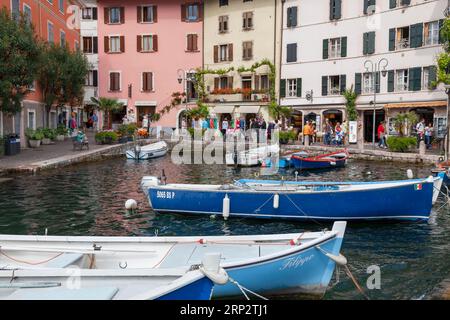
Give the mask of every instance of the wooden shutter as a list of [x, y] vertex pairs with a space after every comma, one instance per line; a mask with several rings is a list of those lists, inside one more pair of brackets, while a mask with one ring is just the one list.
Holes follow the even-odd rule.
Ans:
[[143, 36], [139, 35], [137, 37], [137, 52], [142, 52], [142, 37]]
[[322, 96], [327, 96], [328, 94], [328, 76], [322, 76]]
[[437, 67], [435, 66], [430, 66], [429, 69], [429, 78], [427, 86], [428, 84], [428, 89], [432, 90], [436, 89], [436, 84], [433, 82], [436, 82], [437, 78]]
[[396, 8], [397, 2], [397, 0], [390, 0], [390, 9]]
[[228, 44], [228, 61], [233, 61], [233, 44]]
[[364, 0], [364, 6], [363, 13], [366, 14], [367, 14], [369, 4], [369, 0]]
[[330, 0], [330, 18], [329, 16], [330, 20], [336, 19], [334, 18], [335, 14], [335, 2], [334, 0]]
[[280, 82], [280, 98], [284, 98], [286, 95], [286, 79], [281, 79]]
[[153, 5], [152, 8], [153, 18], [153, 22], [157, 22], [158, 20], [157, 10], [157, 6], [155, 5]]
[[396, 36], [396, 32], [395, 28], [391, 28], [390, 30], [389, 28], [389, 51], [395, 51], [395, 44]]
[[388, 92], [394, 92], [394, 81], [395, 75], [394, 70], [390, 70], [389, 72], [388, 70]]
[[368, 51], [369, 33], [367, 32], [363, 34], [363, 53], [364, 55], [368, 54]]
[[302, 78], [297, 78], [297, 86], [296, 95], [297, 97], [301, 97], [302, 95]]
[[247, 14], [245, 11], [243, 14], [243, 29], [245, 30], [247, 27]]
[[355, 73], [355, 93], [358, 95], [360, 95], [362, 91], [362, 74], [360, 73]]
[[183, 4], [181, 6], [181, 21], [186, 21], [186, 6], [187, 5]]
[[329, 51], [328, 53], [329, 47], [329, 39], [324, 39], [323, 42], [323, 59], [328, 59], [329, 55]]
[[110, 48], [109, 47], [109, 38], [108, 36], [104, 36], [104, 51], [105, 53], [109, 53]]
[[228, 87], [229, 89], [233, 89], [233, 83], [234, 79], [233, 76], [229, 76], [227, 81]]
[[193, 51], [193, 36], [192, 34], [188, 34], [187, 37], [187, 51]]
[[93, 20], [97, 20], [98, 18], [98, 11], [96, 7], [93, 7], [92, 10], [92, 18]]
[[153, 51], [157, 52], [158, 50], [158, 36], [156, 35], [152, 35]]
[[141, 6], [137, 6], [137, 22], [140, 23], [144, 20], [142, 20], [143, 7]]
[[148, 79], [149, 91], [153, 91], [153, 74], [154, 73], [150, 72], [148, 74]]
[[96, 87], [98, 86], [98, 70], [93, 70], [93, 86]]
[[404, 5], [410, 5], [410, 2], [412, 1], [408, 0], [401, 0], [401, 4]]
[[341, 57], [346, 57], [347, 55], [347, 37], [342, 37], [341, 40]]
[[219, 33], [222, 33], [224, 31], [223, 24], [224, 16], [219, 16]]
[[218, 63], [219, 61], [219, 47], [220, 46], [216, 45], [214, 47], [214, 63]]
[[142, 75], [142, 91], [144, 91], [144, 92], [148, 91], [148, 81], [147, 72], [143, 72]]
[[293, 27], [297, 26], [297, 8], [295, 5], [293, 8], [292, 6], [291, 15], [291, 26]]
[[254, 75], [254, 88], [255, 90], [259, 90], [260, 88], [260, 76], [258, 75]]
[[423, 44], [423, 25], [422, 23], [418, 23], [418, 24], [411, 25], [410, 30], [410, 47], [413, 48], [417, 48], [422, 46]]
[[417, 91], [421, 90], [421, 80], [422, 70], [419, 66], [418, 68], [410, 68], [409, 71], [409, 90], [412, 91]]
[[346, 88], [346, 75], [340, 75], [340, 93], [343, 94], [345, 92]]
[[375, 53], [375, 35], [376, 35], [375, 31], [368, 33], [368, 54], [372, 54]]
[[330, 0], [330, 20], [336, 20], [341, 18], [341, 0]]
[[288, 7], [287, 10], [287, 25], [286, 25], [288, 28], [292, 26], [292, 8], [294, 7]]
[[192, 38], [193, 44], [192, 42], [193, 46], [193, 51], [198, 51], [198, 36], [197, 34], [193, 34], [192, 36], [193, 40]]
[[125, 38], [124, 36], [120, 36], [120, 52], [124, 53], [125, 51]]
[[109, 76], [109, 91], [113, 91], [114, 89], [114, 77], [113, 73], [110, 73]]
[[220, 79], [221, 78], [218, 77], [214, 78], [214, 88], [215, 90], [219, 89], [220, 83]]
[[120, 23], [123, 24], [125, 23], [125, 9], [124, 7], [120, 7]]
[[93, 53], [97, 54], [98, 52], [98, 37], [93, 37]]
[[204, 7], [205, 6], [201, 3], [199, 3], [198, 6], [198, 17], [197, 21], [203, 21], [204, 11], [203, 13]]
[[104, 22], [105, 24], [109, 24], [109, 8], [104, 8]]

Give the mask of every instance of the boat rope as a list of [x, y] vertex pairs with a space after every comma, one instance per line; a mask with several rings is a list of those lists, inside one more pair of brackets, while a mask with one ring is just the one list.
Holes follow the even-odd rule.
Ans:
[[443, 186], [446, 188], [446, 192], [448, 193], [444, 193], [441, 189], [440, 191], [437, 187], [433, 186], [434, 190], [435, 189], [445, 197], [446, 199], [445, 203], [442, 205], [437, 209], [436, 208], [436, 212], [438, 212], [443, 208], [449, 204], [450, 204], [450, 201], [449, 190], [447, 186]]
[[269, 300], [269, 299], [247, 288], [243, 286], [238, 282], [232, 278], [230, 277], [229, 276], [229, 281], [237, 286], [243, 294], [247, 300], [250, 300], [250, 298], [247, 294], [246, 291], [263, 300]]
[[31, 262], [14, 258], [5, 253], [0, 247], [0, 254], [13, 261], [20, 263], [31, 265], [39, 265], [44, 264], [55, 259], [63, 254], [63, 252], [59, 253], [54, 256], [42, 261], [36, 262]]
[[346, 265], [345, 264], [344, 269], [348, 277], [350, 278], [357, 289], [366, 299], [366, 300], [370, 300], [370, 299], [365, 293], [361, 286], [359, 284], [355, 277], [353, 275], [348, 267], [348, 265]]
[[323, 225], [319, 222], [313, 218], [309, 217], [287, 194], [283, 194], [297, 209], [300, 213], [302, 213], [305, 217], [309, 219], [321, 227], [323, 227]]
[[258, 213], [262, 207], [264, 207], [267, 203], [273, 199], [274, 195], [271, 196], [271, 197], [267, 199], [264, 203], [255, 210], [254, 209], [254, 213]]

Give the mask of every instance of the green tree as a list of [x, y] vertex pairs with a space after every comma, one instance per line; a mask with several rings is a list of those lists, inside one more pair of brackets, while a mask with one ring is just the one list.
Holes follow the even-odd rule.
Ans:
[[358, 96], [354, 90], [353, 89], [353, 84], [350, 89], [346, 89], [343, 94], [343, 95], [346, 100], [346, 106], [347, 116], [349, 121], [356, 121], [358, 116], [356, 109], [356, 100]]
[[406, 126], [409, 125], [409, 126], [414, 125], [418, 122], [419, 119], [417, 114], [413, 112], [409, 112], [405, 113], [406, 112], [400, 112], [394, 119], [394, 126], [400, 136], [404, 136]]
[[120, 102], [116, 99], [101, 97], [99, 99], [92, 97], [91, 100], [100, 110], [104, 111], [107, 117], [107, 123], [108, 129], [112, 128], [111, 118], [112, 113], [116, 113], [122, 111], [124, 106], [124, 104]]
[[35, 35], [32, 27], [22, 15], [17, 21], [12, 20], [7, 8], [0, 9], [0, 110], [6, 113], [12, 114], [21, 111], [21, 103], [26, 94], [30, 92], [29, 88], [33, 83], [36, 78], [40, 60], [40, 44]]
[[292, 109], [290, 107], [282, 106], [278, 105], [275, 101], [271, 101], [268, 106], [270, 116], [278, 120], [283, 117], [285, 118], [289, 118], [290, 117], [292, 113]]

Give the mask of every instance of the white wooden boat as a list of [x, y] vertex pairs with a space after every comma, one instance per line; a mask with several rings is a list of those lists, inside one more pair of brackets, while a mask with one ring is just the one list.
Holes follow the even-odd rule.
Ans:
[[226, 164], [228, 165], [249, 166], [256, 166], [260, 165], [268, 158], [272, 155], [280, 153], [280, 148], [278, 144], [269, 145], [242, 151], [238, 152], [236, 156], [234, 152], [230, 152], [226, 154]]
[[[38, 281], [37, 272], [42, 271], [43, 275], [41, 282], [63, 283], [67, 277], [66, 269], [70, 266], [81, 275], [81, 288], [102, 287], [110, 287], [119, 288], [118, 295], [113, 298], [134, 298], [137, 292], [144, 298], [156, 297], [145, 290], [151, 288], [158, 274], [163, 284], [173, 280], [187, 270], [195, 269], [208, 257], [221, 256], [220, 265], [230, 277], [230, 281], [224, 284], [224, 272], [213, 263], [204, 264], [213, 266], [203, 269], [214, 271], [206, 274], [216, 283], [213, 292], [214, 297], [242, 296], [241, 288], [245, 288], [254, 292], [271, 295], [293, 293], [323, 294], [327, 288], [335, 267], [335, 261], [345, 260], [339, 257], [346, 226], [346, 222], [336, 222], [331, 231], [311, 232], [304, 232], [292, 234], [240, 236], [174, 237], [73, 237], [51, 236], [18, 236], [0, 235], [0, 269], [0, 283], [4, 288], [0, 288], [0, 295], [4, 298], [13, 293], [6, 287], [10, 284], [31, 283]], [[109, 277], [103, 286], [98, 285], [99, 277]], [[106, 298], [111, 291], [105, 289], [103, 293]], [[182, 270], [171, 274], [168, 270]], [[44, 287], [34, 290], [43, 292]], [[58, 273], [52, 274], [56, 267]], [[200, 273], [191, 277], [200, 277]]]
[[126, 155], [127, 159], [142, 160], [148, 160], [150, 159], [164, 156], [168, 151], [168, 146], [165, 141], [161, 141], [156, 143], [150, 144], [142, 147], [137, 145], [132, 149], [126, 151]]

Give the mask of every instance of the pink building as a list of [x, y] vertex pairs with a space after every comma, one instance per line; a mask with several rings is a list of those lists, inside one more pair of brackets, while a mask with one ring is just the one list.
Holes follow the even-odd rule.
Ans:
[[[190, 80], [179, 83], [180, 74], [185, 79], [189, 78], [189, 72], [202, 66], [202, 34], [203, 6], [202, 1], [162, 0], [152, 0], [147, 2], [140, 0], [99, 0], [98, 5], [99, 72], [99, 95], [103, 97], [116, 98], [127, 105], [127, 113], [132, 109], [140, 126], [144, 114], [152, 114], [161, 110], [171, 103], [173, 92], [187, 92], [190, 101], [195, 100], [196, 93]], [[180, 115], [185, 108], [183, 104], [163, 115], [157, 125], [174, 128], [178, 127]], [[115, 119], [118, 123], [123, 116], [117, 115]]]

